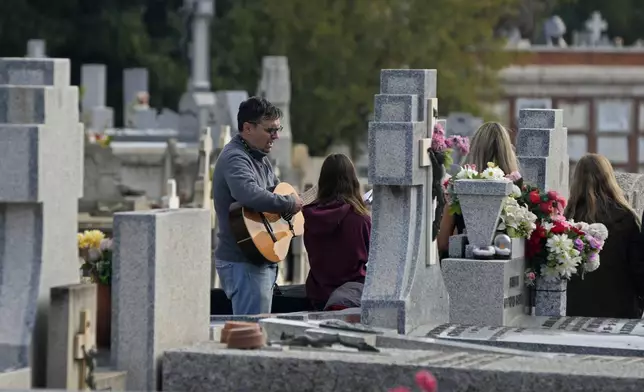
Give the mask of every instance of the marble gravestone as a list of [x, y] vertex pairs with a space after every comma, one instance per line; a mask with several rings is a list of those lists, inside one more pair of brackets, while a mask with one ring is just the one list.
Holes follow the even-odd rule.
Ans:
[[569, 192], [569, 158], [567, 150], [567, 129], [563, 125], [563, 109], [522, 109], [519, 113], [519, 128], [516, 143], [516, 150], [521, 169], [521, 173], [525, 181], [534, 185], [544, 191], [554, 190], [567, 199]]
[[78, 220], [78, 200], [82, 193], [82, 154], [84, 139], [83, 127], [79, 122], [78, 88], [70, 85], [70, 60], [40, 58], [36, 59], [0, 58], [0, 179], [0, 318], [0, 375], [4, 370], [28, 367], [28, 347], [33, 346], [32, 367], [34, 387], [44, 384], [46, 368], [47, 322], [50, 288], [78, 282], [80, 278], [76, 240]]
[[189, 209], [170, 209], [117, 213], [114, 217], [114, 240], [112, 298], [112, 334], [111, 345], [112, 365], [118, 370], [127, 372], [127, 389], [134, 391], [160, 391], [158, 382], [160, 358], [165, 350], [209, 340], [209, 305], [211, 257], [211, 218], [208, 209]]
[[106, 106], [107, 67], [103, 64], [84, 64], [81, 68], [81, 85], [84, 90], [82, 96], [82, 116], [84, 124], [92, 131], [101, 133], [114, 126], [114, 113], [112, 108]]
[[510, 325], [518, 318], [524, 315], [524, 304], [526, 297], [524, 285], [524, 273], [526, 264], [524, 240], [512, 239], [510, 258], [493, 257], [490, 261], [474, 259], [473, 248], [490, 246], [494, 238], [504, 199], [512, 192], [512, 183], [507, 180], [457, 180], [454, 185], [455, 191], [458, 196], [463, 214], [470, 244], [464, 245], [465, 236], [454, 236], [450, 238], [450, 257], [442, 260], [443, 274], [450, 298], [450, 323], [493, 325]]
[[433, 205], [431, 201], [431, 170], [427, 155], [435, 121], [434, 112], [437, 108], [436, 91], [436, 70], [381, 70], [380, 94], [375, 95], [375, 120], [369, 124], [368, 137], [369, 165], [369, 183], [373, 185], [372, 230], [368, 269], [362, 299], [362, 324], [393, 329], [405, 334], [422, 325], [448, 319], [449, 300], [437, 260], [431, 260], [431, 223], [433, 216]]

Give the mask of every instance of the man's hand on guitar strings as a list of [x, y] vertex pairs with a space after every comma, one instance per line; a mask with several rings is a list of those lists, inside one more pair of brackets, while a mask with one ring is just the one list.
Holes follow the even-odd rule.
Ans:
[[290, 194], [292, 195], [295, 201], [294, 209], [293, 213], [296, 213], [302, 210], [303, 206], [303, 201], [300, 197], [300, 196], [295, 193]]

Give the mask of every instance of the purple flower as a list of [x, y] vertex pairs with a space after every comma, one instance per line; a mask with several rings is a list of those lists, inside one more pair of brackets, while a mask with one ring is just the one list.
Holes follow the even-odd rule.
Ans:
[[598, 257], [599, 257], [597, 252], [591, 252], [588, 256], [588, 261], [593, 262], [597, 261]]
[[579, 251], [583, 251], [584, 247], [584, 245], [583, 241], [578, 238], [573, 241], [574, 243], [575, 248]]
[[589, 235], [587, 235], [586, 238], [588, 241], [592, 249], [597, 250], [602, 248], [603, 246], [603, 242]]

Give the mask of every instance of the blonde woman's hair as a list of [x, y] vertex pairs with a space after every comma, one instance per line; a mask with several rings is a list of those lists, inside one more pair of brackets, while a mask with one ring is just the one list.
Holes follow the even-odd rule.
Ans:
[[585, 154], [577, 163], [574, 172], [568, 203], [564, 213], [567, 218], [590, 223], [598, 222], [602, 218], [608, 217], [615, 206], [633, 214], [639, 226], [639, 218], [630, 205], [618, 184], [611, 164], [608, 159], [600, 154]]
[[493, 162], [502, 170], [507, 174], [509, 174], [515, 171], [519, 171], [519, 167], [513, 145], [512, 144], [509, 132], [500, 123], [494, 122], [487, 122], [480, 127], [473, 135], [470, 145], [470, 151], [465, 161], [469, 164], [475, 164], [478, 171], [484, 170], [487, 166], [487, 162]]

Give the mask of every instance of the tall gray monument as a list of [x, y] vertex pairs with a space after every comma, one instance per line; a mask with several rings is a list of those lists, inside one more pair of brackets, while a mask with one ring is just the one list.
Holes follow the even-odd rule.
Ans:
[[369, 163], [369, 183], [373, 185], [372, 218], [373, 222], [367, 275], [362, 298], [362, 322], [368, 325], [395, 329], [400, 333], [411, 334], [415, 328], [431, 323], [447, 322], [449, 315], [449, 299], [438, 261], [432, 255], [432, 234], [433, 206], [431, 189], [432, 173], [427, 150], [430, 146], [437, 108], [436, 91], [437, 70], [381, 70], [380, 93], [375, 96], [375, 110], [374, 121], [369, 124], [368, 137]]
[[0, 59], [0, 180], [0, 299], [0, 379], [7, 369], [28, 367], [28, 347], [33, 344], [32, 365], [34, 386], [43, 386], [46, 373], [47, 322], [50, 288], [80, 282], [76, 233], [78, 225], [78, 200], [82, 195], [82, 155], [84, 136], [82, 126], [79, 122], [79, 88], [70, 85], [70, 60], [40, 58], [36, 59]]

